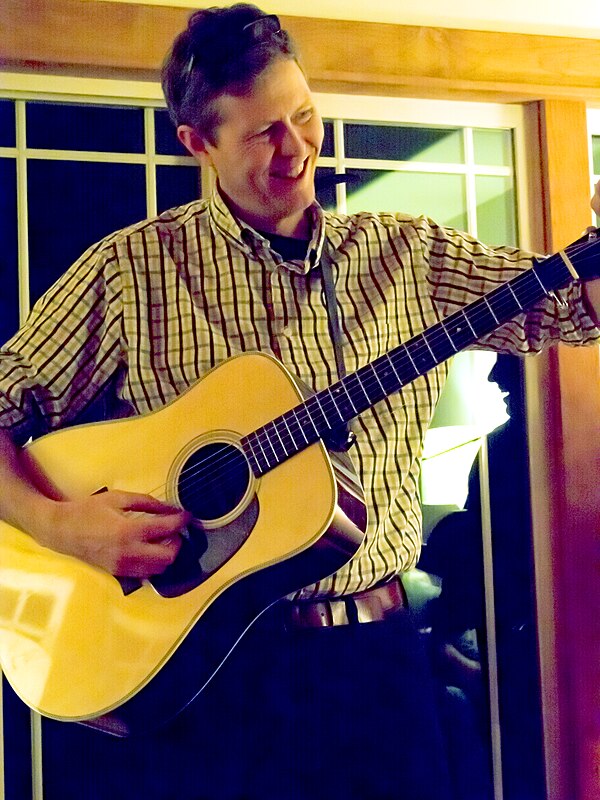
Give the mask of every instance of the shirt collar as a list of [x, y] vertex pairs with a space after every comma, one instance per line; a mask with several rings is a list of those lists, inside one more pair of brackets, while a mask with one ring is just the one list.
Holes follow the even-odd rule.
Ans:
[[[255, 230], [250, 226], [234, 217], [227, 205], [217, 183], [209, 202], [209, 208], [212, 222], [219, 231], [229, 242], [249, 255], [254, 255], [263, 248], [268, 246], [268, 242]], [[304, 262], [296, 261], [289, 262], [285, 265], [292, 271], [305, 275], [319, 263], [325, 240], [325, 218], [323, 210], [316, 201], [310, 208], [312, 235]]]

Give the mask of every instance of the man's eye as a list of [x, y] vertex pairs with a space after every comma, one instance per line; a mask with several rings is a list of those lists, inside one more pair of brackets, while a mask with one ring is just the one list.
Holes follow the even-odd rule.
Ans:
[[270, 134], [271, 129], [271, 125], [266, 127], [258, 130], [253, 133], [251, 137], [253, 139], [262, 137]]
[[312, 118], [313, 114], [313, 109], [311, 108], [300, 112], [297, 116], [297, 121], [302, 124], [308, 122]]

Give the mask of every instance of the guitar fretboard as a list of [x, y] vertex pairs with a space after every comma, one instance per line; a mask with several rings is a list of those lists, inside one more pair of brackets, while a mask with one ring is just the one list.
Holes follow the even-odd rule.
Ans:
[[557, 254], [535, 264], [532, 268], [493, 290], [382, 356], [283, 414], [242, 439], [242, 445], [254, 474], [258, 477], [310, 445], [322, 439], [386, 397], [394, 393], [454, 355], [472, 345], [523, 311], [529, 310], [547, 295], [571, 282], [574, 278], [562, 257]]

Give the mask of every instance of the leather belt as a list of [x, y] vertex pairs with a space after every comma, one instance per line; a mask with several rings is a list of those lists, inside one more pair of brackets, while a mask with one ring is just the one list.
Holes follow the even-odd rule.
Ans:
[[387, 620], [392, 616], [408, 608], [406, 593], [399, 577], [394, 577], [386, 583], [361, 592], [339, 598], [292, 601], [285, 601], [285, 624], [288, 629], [319, 628]]

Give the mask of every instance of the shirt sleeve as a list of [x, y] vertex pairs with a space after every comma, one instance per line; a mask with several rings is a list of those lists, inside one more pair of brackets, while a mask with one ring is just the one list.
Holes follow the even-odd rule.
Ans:
[[[434, 305], [441, 318], [445, 317], [508, 281], [532, 266], [535, 254], [510, 247], [489, 247], [464, 233], [438, 225], [425, 218], [419, 218], [415, 223], [428, 269], [427, 274]], [[489, 335], [481, 339], [477, 346], [502, 352], [521, 354], [540, 351], [551, 340], [574, 344], [589, 344], [600, 340], [600, 332], [590, 316], [582, 299], [581, 285], [576, 282], [557, 292], [560, 302], [555, 297], [547, 296], [532, 309], [521, 313]]]
[[21, 444], [29, 439], [75, 421], [105, 390], [118, 373], [123, 358], [121, 342], [122, 316], [121, 283], [113, 247], [105, 241], [90, 248], [34, 306], [25, 324], [0, 350], [0, 427], [10, 430], [15, 441]]

